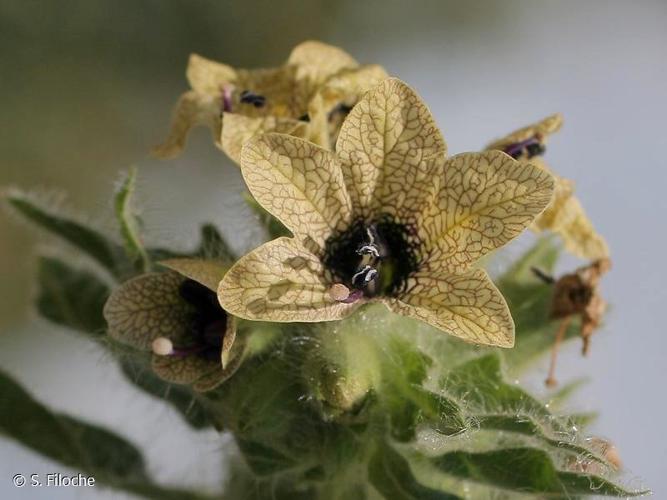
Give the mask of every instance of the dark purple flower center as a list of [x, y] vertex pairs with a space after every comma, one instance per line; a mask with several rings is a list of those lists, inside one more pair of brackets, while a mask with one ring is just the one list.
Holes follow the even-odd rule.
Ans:
[[542, 137], [538, 134], [535, 135], [525, 140], [513, 143], [505, 147], [502, 151], [516, 159], [523, 158], [528, 159], [536, 156], [545, 154], [546, 148], [542, 141]]
[[403, 287], [408, 276], [417, 269], [418, 264], [417, 253], [413, 244], [409, 242], [409, 228], [392, 220], [389, 216], [381, 216], [369, 224], [359, 219], [343, 232], [333, 235], [327, 240], [323, 260], [326, 267], [333, 275], [335, 282], [342, 283], [351, 290], [350, 299], [356, 300], [362, 296], [370, 297], [382, 295], [391, 296], [399, 292]]
[[219, 305], [216, 294], [203, 285], [191, 279], [187, 279], [179, 286], [179, 295], [193, 308], [188, 316], [188, 330], [182, 344], [176, 345], [171, 355], [182, 356], [194, 354], [209, 360], [219, 359], [227, 324], [227, 314]]

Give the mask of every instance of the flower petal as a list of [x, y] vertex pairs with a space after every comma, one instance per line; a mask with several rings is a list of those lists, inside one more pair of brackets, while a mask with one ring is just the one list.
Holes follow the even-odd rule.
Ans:
[[518, 162], [500, 151], [487, 151], [479, 153], [465, 153], [452, 157], [446, 162], [442, 175], [434, 179], [435, 196], [423, 215], [423, 219], [419, 227], [420, 251], [425, 257], [431, 270], [454, 272], [464, 271], [481, 257], [505, 244], [522, 232], [549, 203], [553, 192], [554, 179], [546, 170], [526, 162]]
[[416, 93], [399, 79], [388, 79], [367, 93], [352, 110], [343, 124], [337, 142], [336, 151], [341, 161], [345, 179], [355, 211], [366, 217], [376, 214], [381, 211], [405, 220], [421, 207], [430, 186], [432, 176], [445, 159], [446, 145], [427, 107]]
[[538, 122], [514, 131], [506, 136], [493, 142], [486, 146], [485, 150], [503, 150], [513, 144], [521, 142], [538, 135], [542, 136], [543, 140], [548, 136], [559, 131], [562, 126], [563, 118], [560, 113], [556, 113], [545, 118]]
[[473, 343], [503, 347], [512, 347], [514, 343], [514, 324], [506, 303], [503, 297], [484, 271], [480, 269], [475, 269], [459, 275], [418, 273], [407, 281], [408, 291], [393, 299], [384, 299], [389, 308], [397, 313], [416, 318], [459, 338]]
[[363, 94], [372, 88], [378, 85], [388, 77], [386, 71], [380, 65], [365, 65], [357, 68], [345, 69], [334, 75], [325, 82], [317, 93], [323, 97], [324, 107], [328, 112], [341, 103], [352, 105], [359, 101]]
[[329, 294], [330, 283], [320, 260], [310, 251], [293, 239], [282, 237], [267, 243], [241, 258], [228, 272], [221, 283], [218, 292], [218, 298], [223, 308], [229, 313], [244, 319], [280, 322], [313, 322], [333, 320], [345, 317], [355, 309], [355, 304], [347, 304], [334, 301]]
[[556, 181], [554, 195], [549, 205], [535, 220], [530, 228], [537, 232], [550, 230], [559, 235], [562, 239], [567, 250], [576, 256], [586, 259], [593, 260], [609, 256], [609, 250], [606, 242], [602, 236], [598, 234], [578, 199], [574, 195], [574, 186], [572, 181], [553, 174]]
[[236, 321], [231, 317], [225, 337], [221, 357], [223, 361], [205, 359], [194, 354], [182, 357], [153, 355], [151, 364], [154, 372], [163, 379], [170, 382], [179, 384], [192, 385], [196, 391], [203, 392], [213, 389], [232, 376], [240, 366], [245, 356], [246, 344], [242, 337], [235, 343], [236, 333]]
[[327, 149], [332, 149], [332, 145], [336, 142], [342, 124], [347, 115], [350, 108], [357, 103], [363, 94], [386, 79], [387, 75], [382, 67], [375, 65], [369, 65], [351, 69], [345, 69], [328, 79], [317, 90], [311, 99], [308, 106], [308, 113], [310, 120], [310, 133], [307, 138], [313, 142]]
[[176, 273], [168, 272], [166, 273], [153, 273], [141, 275], [124, 283], [111, 294], [104, 307], [104, 315], [109, 327], [109, 335], [120, 342], [142, 350], [151, 350], [152, 341], [159, 337], [176, 338], [188, 329], [188, 314], [192, 309], [181, 297], [178, 290], [184, 278]]
[[268, 134], [251, 140], [244, 146], [241, 157], [242, 173], [251, 193], [264, 208], [279, 219], [302, 243], [306, 240], [314, 241], [321, 249], [332, 230], [344, 228], [351, 219], [351, 206], [340, 168], [336, 162], [334, 154], [305, 140], [281, 134]]
[[290, 118], [280, 118], [272, 116], [260, 117], [250, 117], [239, 114], [231, 113], [223, 113], [223, 124], [221, 138], [222, 149], [237, 165], [240, 161], [242, 147], [250, 138], [270, 132], [282, 133], [302, 137], [306, 134], [307, 123]]
[[207, 287], [212, 291], [216, 292], [219, 284], [229, 267], [221, 262], [213, 260], [186, 258], [174, 258], [160, 261], [159, 264], [170, 269]]
[[603, 237], [596, 232], [591, 222], [577, 198], [571, 196], [558, 205], [549, 206], [545, 212], [547, 218], [543, 220], [540, 216], [535, 222], [534, 226], [540, 230], [550, 229], [561, 236], [567, 250], [576, 256], [586, 259], [592, 260], [609, 257], [609, 249]]
[[228, 83], [232, 83], [236, 80], [237, 76], [236, 70], [230, 66], [211, 60], [205, 58], [196, 54], [191, 54], [189, 60], [186, 72], [186, 76], [192, 89], [199, 93], [213, 96], [220, 97], [222, 92], [222, 86]]
[[170, 129], [167, 137], [163, 143], [153, 148], [152, 153], [156, 157], [165, 159], [175, 157], [184, 149], [188, 133], [195, 125], [208, 125], [212, 130], [215, 142], [219, 145], [220, 129], [220, 111], [221, 105], [219, 99], [208, 95], [198, 93], [194, 91], [188, 91], [181, 96], [174, 108]]
[[337, 47], [317, 41], [306, 41], [296, 46], [292, 51], [286, 64], [298, 66], [297, 73], [299, 79], [307, 79], [311, 84], [316, 85], [321, 83], [327, 78], [344, 69], [358, 66], [357, 61], [345, 51]]
[[213, 360], [209, 360], [193, 355], [182, 357], [153, 355], [152, 360], [152, 368], [155, 373], [165, 380], [180, 384], [191, 384], [200, 378], [213, 372], [223, 372], [219, 362]]
[[[250, 69], [238, 69], [233, 93], [234, 99], [231, 112], [253, 117], [264, 116], [271, 116], [296, 119], [307, 112], [307, 106], [310, 95], [310, 91], [305, 83], [298, 80], [295, 67], [289, 66], [284, 66], [276, 68]], [[263, 105], [257, 106], [251, 103], [242, 103], [240, 95], [243, 91], [248, 91], [262, 96], [266, 99]]]

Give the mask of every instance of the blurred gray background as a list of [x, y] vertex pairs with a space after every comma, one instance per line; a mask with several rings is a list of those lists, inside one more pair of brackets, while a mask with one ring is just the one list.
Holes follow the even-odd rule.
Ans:
[[[576, 409], [601, 411], [593, 431], [616, 442], [633, 484], [653, 487], [656, 498], [667, 498], [665, 416], [665, 277], [664, 267], [667, 166], [664, 161], [667, 73], [667, 1], [422, 1], [222, 1], [92, 0], [50, 2], [25, 0], [0, 0], [0, 184], [68, 192], [63, 206], [87, 215], [101, 227], [111, 227], [109, 196], [119, 170], [134, 164], [139, 167], [141, 198], [150, 241], [187, 247], [193, 243], [199, 221], [210, 220], [221, 224], [238, 249], [254, 245], [254, 235], [243, 224], [241, 175], [212, 145], [208, 131], [200, 129], [192, 137], [185, 155], [165, 163], [147, 157], [148, 150], [165, 135], [171, 107], [185, 87], [184, 70], [189, 52], [245, 67], [281, 64], [294, 44], [311, 37], [342, 46], [362, 62], [377, 62], [416, 88], [432, 109], [452, 153], [479, 148], [493, 138], [559, 110], [565, 114], [565, 127], [550, 143], [547, 160], [561, 175], [575, 180], [580, 198], [596, 225], [610, 243], [615, 268], [604, 282], [604, 293], [614, 307], [606, 326], [594, 338], [590, 359], [579, 358], [579, 345], [568, 347], [558, 369], [561, 380], [586, 374], [591, 380], [573, 401]], [[167, 483], [218, 486], [222, 468], [219, 450], [225, 447], [213, 432], [193, 433], [159, 401], [148, 399], [126, 383], [105, 354], [84, 340], [35, 318], [30, 307], [37, 233], [0, 212], [0, 363], [39, 398], [60, 410], [105, 424], [143, 446], [154, 475]], [[61, 472], [65, 469], [7, 441], [0, 441], [0, 496], [4, 498], [126, 498], [102, 489], [17, 490], [10, 484], [13, 473]], [[540, 392], [545, 366], [539, 366], [527, 382]], [[523, 238], [511, 251], [518, 253], [531, 242]], [[579, 263], [566, 259], [563, 269]]]

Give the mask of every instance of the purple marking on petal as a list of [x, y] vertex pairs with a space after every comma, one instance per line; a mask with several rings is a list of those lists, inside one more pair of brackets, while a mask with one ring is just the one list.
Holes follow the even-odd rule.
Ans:
[[229, 85], [224, 85], [222, 88], [222, 107], [224, 112], [232, 112], [232, 98], [233, 86]]
[[346, 299], [339, 302], [346, 303], [353, 303], [359, 300], [363, 297], [363, 292], [364, 291], [355, 289], [350, 294], [347, 299]]
[[502, 151], [516, 159], [521, 154], [525, 148], [533, 144], [539, 144], [539, 141], [537, 137], [533, 136], [523, 141], [518, 142], [508, 145]]
[[197, 354], [205, 349], [205, 346], [196, 346], [178, 348], [174, 348], [168, 356], [171, 356], [181, 358], [194, 354]]

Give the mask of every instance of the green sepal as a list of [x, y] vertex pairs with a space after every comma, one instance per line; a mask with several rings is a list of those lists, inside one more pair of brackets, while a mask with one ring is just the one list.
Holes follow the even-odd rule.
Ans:
[[140, 232], [141, 225], [141, 221], [135, 210], [133, 203], [133, 197], [136, 185], [136, 168], [131, 168], [122, 178], [114, 194], [114, 208], [119, 227], [120, 232], [128, 259], [134, 263], [135, 267], [138, 271], [146, 272], [150, 270], [151, 266], [151, 262], [142, 240]]

